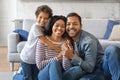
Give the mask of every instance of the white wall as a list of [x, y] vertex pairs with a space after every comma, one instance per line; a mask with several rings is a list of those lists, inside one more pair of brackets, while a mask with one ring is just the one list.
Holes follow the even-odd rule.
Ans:
[[76, 12], [80, 14], [82, 16], [80, 17], [87, 18], [113, 18], [117, 19], [115, 18], [120, 18], [120, 3], [105, 3], [101, 2], [103, 3], [98, 2], [90, 3], [89, 2], [85, 3], [82, 2], [82, 3], [78, 1], [74, 2], [73, 1], [71, 2], [62, 2], [60, 3], [59, 1], [53, 2], [52, 1], [48, 2], [47, 1], [45, 2], [35, 1], [37, 2], [29, 1], [30, 0], [27, 1], [23, 0], [18, 2], [18, 6], [17, 17], [20, 18], [35, 18], [34, 15], [35, 9], [36, 11], [37, 6], [44, 4], [47, 4], [48, 5], [53, 9], [54, 13], [55, 14], [66, 15], [70, 12]]
[[7, 37], [8, 33], [10, 33], [14, 27], [14, 23], [12, 22], [16, 17], [16, 0], [0, 0], [0, 46], [6, 46], [7, 44]]
[[120, 19], [120, 3], [107, 3], [93, 2], [93, 3], [88, 1], [87, 3], [84, 3], [84, 0], [82, 3], [78, 1], [76, 2], [63, 2], [55, 1], [51, 2], [53, 1], [47, 2], [48, 1], [44, 2], [41, 2], [37, 0], [38, 1], [32, 0], [0, 0], [0, 35], [1, 33], [0, 38], [0, 46], [6, 46], [7, 44], [7, 35], [14, 30], [14, 26], [15, 27], [13, 22], [11, 22], [15, 19], [32, 19], [34, 18], [35, 20], [35, 16], [34, 13], [36, 9], [39, 5], [46, 4], [50, 6], [52, 8], [55, 15], [57, 14], [60, 15], [65, 15], [65, 17], [68, 13], [72, 12], [76, 12], [80, 14], [82, 18], [98, 18], [98, 19], [102, 18], [107, 19], [105, 18], [110, 19], [108, 18]]

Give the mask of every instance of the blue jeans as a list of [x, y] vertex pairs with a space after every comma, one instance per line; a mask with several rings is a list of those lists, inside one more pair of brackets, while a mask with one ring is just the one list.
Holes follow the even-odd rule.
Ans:
[[[104, 74], [107, 78], [107, 79], [111, 79], [112, 77], [112, 80], [120, 80], [120, 48], [119, 48], [115, 46], [112, 45], [108, 46], [105, 50], [105, 52], [103, 58], [103, 65], [102, 66]], [[105, 79], [102, 72], [101, 71], [99, 72], [100, 71], [95, 72], [97, 71], [94, 72], [90, 74], [88, 74], [79, 79], [80, 80], [105, 80]]]
[[69, 69], [63, 73], [63, 80], [105, 80], [104, 75], [102, 71], [103, 70], [97, 69], [92, 73], [90, 74], [86, 74], [80, 67], [81, 66], [73, 66], [73, 67]]
[[55, 61], [51, 61], [47, 66], [46, 64], [46, 67], [41, 70], [38, 75], [38, 79], [41, 80], [62, 80], [62, 70], [60, 62], [57, 61], [57, 60], [53, 60]]
[[107, 78], [111, 77], [112, 79], [113, 80], [120, 80], [120, 48], [119, 48], [115, 46], [111, 45], [106, 48], [103, 62], [103, 68], [105, 76], [109, 77]]
[[77, 80], [86, 73], [84, 72], [83, 71], [80, 66], [74, 66], [72, 67], [63, 73], [63, 80]]
[[23, 76], [22, 74], [17, 74], [19, 73], [15, 74], [13, 77], [13, 80], [22, 80]]
[[22, 61], [21, 60], [21, 64], [23, 75], [23, 76], [22, 80], [39, 80], [37, 78], [39, 71], [36, 65], [37, 64], [29, 64]]
[[107, 80], [105, 78], [102, 70], [98, 68], [99, 69], [97, 69], [92, 73], [87, 74], [81, 77], [79, 80]]

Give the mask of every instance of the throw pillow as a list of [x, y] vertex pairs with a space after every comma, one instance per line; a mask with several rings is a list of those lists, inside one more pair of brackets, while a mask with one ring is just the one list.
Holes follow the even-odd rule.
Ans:
[[113, 26], [118, 24], [120, 23], [112, 20], [108, 20], [107, 28], [104, 36], [104, 39], [108, 39], [111, 33]]
[[112, 30], [111, 34], [108, 40], [119, 41], [120, 41], [120, 25], [115, 25]]
[[28, 36], [29, 32], [22, 29], [17, 29], [12, 32], [14, 32], [18, 33], [20, 37], [20, 41], [27, 41]]

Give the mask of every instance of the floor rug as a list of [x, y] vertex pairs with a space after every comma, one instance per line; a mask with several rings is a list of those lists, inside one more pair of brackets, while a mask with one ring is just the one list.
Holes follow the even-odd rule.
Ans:
[[13, 72], [0, 72], [0, 80], [12, 80], [13, 74]]

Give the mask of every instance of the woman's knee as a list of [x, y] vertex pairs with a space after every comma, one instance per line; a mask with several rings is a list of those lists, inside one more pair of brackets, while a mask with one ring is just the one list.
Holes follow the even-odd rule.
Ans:
[[57, 66], [55, 67], [60, 66], [60, 62], [59, 62], [56, 60], [52, 61], [51, 61], [50, 65], [53, 66]]
[[60, 62], [56, 60], [55, 60], [51, 62], [50, 61], [49, 68], [51, 70], [62, 70], [62, 67]]

